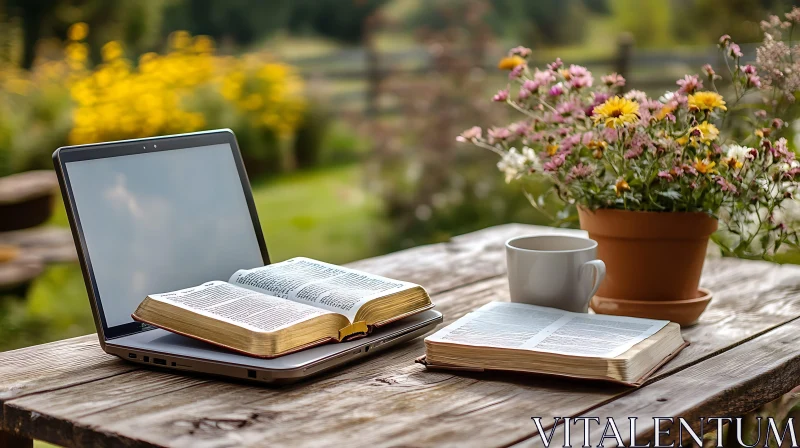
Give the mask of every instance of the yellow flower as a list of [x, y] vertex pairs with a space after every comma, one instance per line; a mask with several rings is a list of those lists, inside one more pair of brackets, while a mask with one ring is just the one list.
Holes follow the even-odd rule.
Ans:
[[87, 24], [83, 22], [79, 22], [70, 26], [67, 32], [68, 39], [72, 41], [78, 41], [82, 40], [86, 38], [88, 34], [89, 28]]
[[689, 139], [688, 136], [683, 136], [679, 138], [678, 138], [675, 140], [679, 145], [684, 146], [688, 143]]
[[604, 150], [607, 148], [607, 143], [603, 141], [597, 141], [593, 140], [588, 143], [587, 147], [592, 150], [592, 156], [596, 159], [602, 159]]
[[639, 104], [633, 101], [617, 96], [609, 99], [601, 105], [594, 108], [593, 117], [596, 123], [603, 121], [606, 127], [612, 128], [616, 128], [635, 121], [639, 118], [638, 114]]
[[724, 162], [729, 168], [734, 169], [739, 169], [743, 167], [743, 162], [740, 161], [733, 157], [729, 157], [731, 158], [724, 159]]
[[691, 95], [688, 98], [688, 104], [691, 110], [701, 110], [710, 111], [716, 108], [723, 110], [727, 110], [722, 96], [714, 92], [702, 91]]
[[505, 57], [500, 60], [498, 64], [498, 68], [504, 70], [511, 70], [517, 66], [525, 63], [525, 59], [519, 56], [515, 55], [506, 57]]
[[116, 41], [110, 41], [101, 47], [101, 52], [103, 60], [107, 62], [117, 59], [121, 57], [123, 53], [121, 44]]
[[667, 105], [663, 107], [659, 110], [659, 111], [655, 116], [656, 119], [659, 120], [665, 119], [667, 115], [675, 111], [675, 106], [673, 105]]
[[630, 187], [628, 183], [622, 178], [621, 178], [617, 180], [617, 181], [614, 188], [615, 191], [617, 196], [621, 196], [623, 192], [628, 191], [630, 191]]
[[[717, 127], [712, 124], [709, 124], [706, 120], [703, 123], [692, 128], [690, 133], [693, 141], [699, 141], [707, 144], [717, 139], [719, 135], [719, 131]], [[699, 132], [699, 136], [693, 135]]]
[[547, 145], [546, 151], [549, 156], [552, 156], [556, 154], [558, 150], [558, 145], [549, 145], [548, 147]]
[[710, 159], [705, 159], [701, 161], [699, 159], [695, 158], [694, 168], [698, 171], [698, 173], [704, 174], [713, 173], [714, 171], [713, 169], [716, 164], [715, 162], [708, 160]]

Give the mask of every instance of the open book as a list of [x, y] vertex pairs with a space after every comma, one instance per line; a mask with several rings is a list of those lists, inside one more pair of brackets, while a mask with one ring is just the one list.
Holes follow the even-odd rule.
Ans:
[[502, 370], [531, 372], [571, 377], [612, 381], [632, 385], [640, 385], [654, 371], [688, 344], [682, 338], [679, 324], [659, 320], [568, 312], [558, 309], [515, 303], [491, 302], [442, 329], [425, 339], [426, 355], [418, 361], [429, 367], [456, 368], [463, 370]]
[[238, 270], [227, 282], [211, 281], [192, 288], [147, 296], [132, 315], [135, 320], [218, 345], [256, 357], [271, 358], [331, 341], [350, 339], [367, 334], [374, 328], [432, 308], [429, 296], [421, 286], [366, 273], [306, 258], [294, 258], [283, 262], [248, 270]]

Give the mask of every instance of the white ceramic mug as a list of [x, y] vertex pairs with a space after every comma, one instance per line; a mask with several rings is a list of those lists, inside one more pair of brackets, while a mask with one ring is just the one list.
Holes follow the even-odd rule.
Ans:
[[554, 235], [541, 235], [537, 236], [523, 236], [510, 239], [505, 243], [511, 301], [562, 309], [575, 312], [588, 312], [589, 303], [604, 279], [606, 270], [603, 261], [597, 259], [597, 242], [590, 239], [570, 236]]

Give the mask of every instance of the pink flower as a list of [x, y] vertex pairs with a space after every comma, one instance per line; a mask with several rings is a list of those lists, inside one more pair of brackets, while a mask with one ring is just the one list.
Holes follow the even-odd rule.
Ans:
[[792, 168], [786, 172], [785, 172], [783, 176], [790, 179], [794, 179], [800, 175], [800, 167], [795, 167], [793, 168]]
[[563, 152], [555, 155], [547, 162], [542, 166], [544, 171], [554, 172], [565, 163], [566, 157], [569, 153]]
[[593, 83], [593, 78], [590, 71], [585, 67], [573, 64], [569, 68], [567, 72], [568, 75], [567, 78], [573, 88], [591, 87]]
[[730, 192], [734, 194], [738, 193], [737, 192], [737, 188], [732, 184], [727, 181], [723, 178], [721, 177], [717, 177], [716, 179], [716, 183], [721, 186], [721, 191], [726, 192]]
[[557, 70], [563, 66], [563, 61], [559, 58], [558, 57], [555, 61], [547, 65], [548, 69], [552, 71], [556, 71]]
[[524, 58], [528, 57], [532, 53], [532, 49], [522, 46], [518, 46], [513, 48], [509, 51], [509, 56], [512, 56], [517, 55]]
[[621, 75], [617, 73], [612, 73], [601, 77], [601, 81], [606, 85], [613, 88], [616, 87], [623, 87], [626, 82], [625, 78]]
[[601, 131], [602, 133], [602, 140], [608, 143], [613, 143], [617, 141], [618, 137], [618, 135], [616, 129], [610, 128], [605, 128]]
[[785, 14], [786, 19], [789, 21], [796, 23], [800, 23], [800, 8], [796, 7], [794, 7], [790, 12]]
[[456, 139], [459, 142], [466, 142], [481, 138], [482, 134], [482, 130], [479, 126], [474, 126], [462, 132]]
[[523, 121], [514, 123], [508, 127], [509, 131], [521, 137], [526, 135], [530, 128], [529, 124]]
[[518, 95], [518, 99], [520, 100], [524, 100], [530, 97], [531, 93], [531, 91], [527, 89], [524, 86], [520, 88]]
[[525, 80], [523, 83], [522, 87], [530, 92], [536, 91], [540, 86], [540, 83], [537, 82], [532, 80]]
[[696, 169], [692, 166], [687, 164], [682, 164], [681, 168], [684, 174], [686, 173], [694, 175], [698, 174]]
[[578, 109], [579, 105], [572, 101], [566, 101], [557, 104], [555, 108], [557, 112], [563, 116], [570, 115]]
[[561, 141], [560, 148], [563, 150], [568, 150], [572, 149], [575, 145], [579, 143], [581, 139], [581, 134], [574, 134], [566, 137]]
[[762, 84], [761, 83], [760, 77], [758, 75], [752, 74], [753, 75], [748, 75], [747, 80], [747, 85], [750, 87], [760, 88]]
[[585, 146], [589, 144], [593, 139], [593, 135], [592, 133], [587, 131], [583, 135], [581, 139], [581, 144]]
[[786, 138], [780, 138], [775, 144], [773, 148], [773, 156], [778, 158], [792, 160], [794, 159], [794, 154], [789, 150], [788, 145]]
[[767, 117], [767, 113], [766, 110], [761, 109], [756, 111], [755, 110], [754, 115], [758, 118], [759, 118], [763, 119]]
[[507, 139], [511, 136], [511, 132], [506, 128], [493, 128], [488, 130], [489, 143], [492, 144], [499, 140], [501, 141]]
[[593, 79], [590, 75], [590, 77], [585, 77], [577, 78], [577, 77], [570, 80], [570, 86], [575, 89], [579, 89], [583, 87], [591, 87], [593, 83]]
[[568, 180], [585, 178], [591, 175], [594, 170], [593, 166], [589, 165], [584, 165], [583, 163], [579, 163], [571, 168], [567, 177]]
[[727, 33], [719, 38], [719, 45], [722, 46], [726, 46], [731, 42], [731, 38]]
[[549, 95], [555, 97], [562, 95], [564, 92], [563, 84], [559, 83], [555, 85], [549, 90]]
[[739, 58], [743, 57], [743, 54], [741, 50], [739, 45], [735, 43], [730, 43], [729, 48], [729, 52], [730, 56], [735, 58]]
[[667, 171], [660, 171], [657, 176], [662, 179], [669, 180], [667, 181], [671, 181], [673, 180], [673, 176]]
[[676, 84], [680, 86], [678, 92], [685, 94], [691, 94], [704, 86], [697, 75], [686, 75], [683, 79], [677, 81]]
[[509, 97], [509, 93], [508, 89], [499, 90], [497, 94], [493, 96], [492, 100], [496, 102], [503, 102], [507, 101]]
[[516, 79], [520, 77], [522, 74], [526, 66], [525, 64], [520, 64], [516, 66], [510, 71], [508, 76], [510, 80]]
[[748, 64], [741, 68], [742, 72], [749, 75], [752, 74], [756, 74], [757, 72], [756, 68], [752, 65]]
[[779, 129], [784, 126], [784, 122], [780, 118], [776, 118], [772, 120], [771, 126], [776, 129]]
[[713, 80], [715, 78], [716, 74], [713, 68], [710, 64], [705, 64], [702, 68], [703, 72], [705, 73], [709, 80]]
[[[541, 71], [536, 69], [533, 76], [533, 80], [536, 84], [537, 88], [540, 86], [545, 86], [556, 80], [555, 75], [551, 72], [545, 71]], [[529, 90], [535, 90], [534, 88]]]
[[637, 147], [632, 148], [625, 153], [624, 156], [625, 159], [633, 159], [639, 157], [643, 152], [643, 150], [641, 146]]

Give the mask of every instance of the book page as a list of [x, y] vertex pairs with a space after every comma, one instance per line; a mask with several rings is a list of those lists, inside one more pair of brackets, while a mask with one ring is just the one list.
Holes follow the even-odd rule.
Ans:
[[211, 281], [195, 287], [161, 294], [150, 294], [149, 298], [177, 306], [197, 313], [259, 332], [270, 332], [295, 325], [300, 322], [328, 313], [324, 310], [274, 297], [219, 281]]
[[298, 257], [282, 262], [248, 270], [240, 270], [233, 274], [229, 282], [246, 288], [342, 314], [352, 321], [361, 306], [373, 299], [396, 293], [417, 286], [411, 283], [390, 279], [302, 257]]
[[622, 354], [638, 343], [654, 334], [668, 324], [668, 321], [570, 312], [557, 309], [516, 303], [490, 302], [425, 339], [435, 342], [528, 350], [573, 356], [613, 358]]

